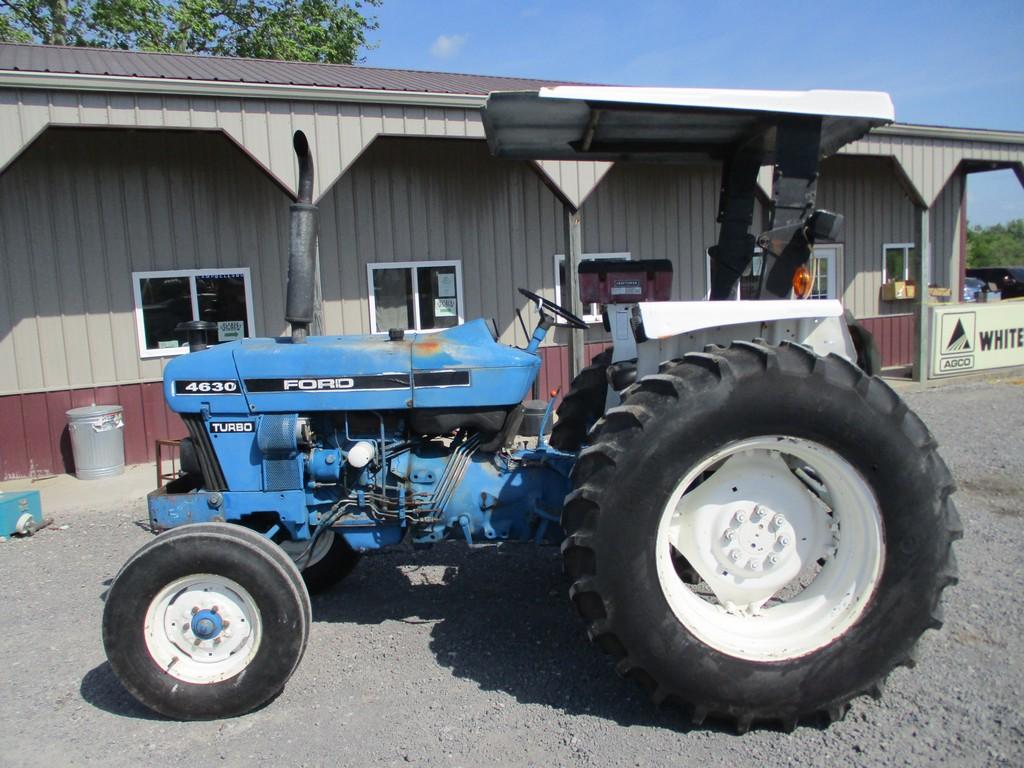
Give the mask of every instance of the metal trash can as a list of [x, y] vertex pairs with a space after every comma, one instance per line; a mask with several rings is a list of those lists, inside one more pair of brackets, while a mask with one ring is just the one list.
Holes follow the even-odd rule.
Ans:
[[83, 480], [89, 480], [118, 475], [124, 473], [123, 408], [117, 405], [95, 405], [71, 409], [66, 413], [74, 460], [76, 477]]

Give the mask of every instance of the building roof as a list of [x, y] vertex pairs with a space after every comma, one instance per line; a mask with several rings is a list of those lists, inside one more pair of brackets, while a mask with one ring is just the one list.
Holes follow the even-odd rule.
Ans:
[[[547, 80], [344, 65], [132, 51], [94, 48], [11, 43], [0, 43], [0, 87], [29, 87], [86, 91], [119, 91], [326, 100], [365, 101], [480, 108], [491, 91], [538, 90], [542, 87], [589, 84], [560, 80]], [[872, 129], [872, 134], [912, 136], [928, 140], [958, 140], [1024, 144], [1024, 132], [895, 123]]]
[[541, 87], [567, 83], [562, 81], [378, 68], [358, 65], [322, 64], [271, 60], [128, 51], [112, 49], [0, 43], [0, 71], [198, 81], [266, 85], [286, 85], [407, 92], [484, 95], [497, 90], [536, 90]]

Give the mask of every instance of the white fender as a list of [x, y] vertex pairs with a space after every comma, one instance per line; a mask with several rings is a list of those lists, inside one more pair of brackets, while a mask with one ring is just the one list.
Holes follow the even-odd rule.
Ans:
[[[808, 346], [821, 356], [834, 353], [856, 362], [856, 351], [844, 319], [841, 302], [833, 300], [644, 302], [634, 305], [610, 305], [608, 309], [614, 347], [613, 361], [636, 359], [639, 377], [656, 373], [661, 362], [703, 350], [709, 343], [725, 346], [734, 341], [764, 340], [774, 345], [789, 341]], [[642, 331], [643, 342], [635, 342], [636, 331]], [[608, 399], [617, 403], [618, 397], [610, 390]]]

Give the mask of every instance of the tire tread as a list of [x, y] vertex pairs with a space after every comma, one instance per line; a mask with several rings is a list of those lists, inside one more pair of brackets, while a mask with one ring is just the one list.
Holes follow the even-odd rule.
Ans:
[[861, 695], [881, 696], [887, 676], [896, 666], [913, 666], [916, 661], [916, 645], [866, 688], [811, 712], [788, 709], [768, 718], [749, 710], [714, 709], [701, 702], [688, 702], [684, 696], [662, 689], [651, 674], [634, 659], [616, 631], [614, 617], [606, 600], [598, 590], [600, 562], [592, 544], [598, 523], [609, 511], [602, 509], [602, 476], [617, 467], [618, 457], [628, 455], [629, 448], [656, 413], [677, 406], [683, 392], [696, 399], [732, 388], [737, 381], [770, 369], [778, 369], [783, 375], [799, 377], [821, 376], [833, 384], [857, 393], [867, 408], [892, 419], [941, 483], [943, 523], [950, 541], [934, 594], [927, 596], [932, 608], [928, 629], [942, 626], [941, 599], [944, 588], [957, 582], [957, 564], [950, 544], [962, 536], [962, 524], [950, 496], [955, 487], [950, 473], [936, 452], [937, 444], [928, 429], [889, 386], [838, 355], [820, 356], [802, 345], [786, 342], [777, 347], [751, 342], [735, 342], [727, 348], [714, 347], [660, 364], [658, 373], [640, 379], [625, 392], [623, 404], [608, 411], [591, 432], [592, 445], [583, 451], [572, 475], [576, 489], [567, 499], [563, 523], [567, 536], [565, 571], [573, 582], [570, 593], [587, 626], [588, 636], [603, 651], [617, 657], [616, 672], [639, 682], [657, 703], [677, 700], [696, 726], [710, 718], [730, 721], [737, 732], [744, 733], [757, 722], [771, 720], [791, 732], [799, 722], [818, 719], [832, 724], [846, 716], [851, 700]]

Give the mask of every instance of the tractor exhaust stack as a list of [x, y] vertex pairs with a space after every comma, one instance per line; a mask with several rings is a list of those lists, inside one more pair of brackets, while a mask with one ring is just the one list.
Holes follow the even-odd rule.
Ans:
[[290, 206], [290, 237], [286, 319], [290, 323], [293, 343], [304, 343], [314, 316], [315, 253], [318, 224], [318, 208], [312, 202], [314, 174], [313, 160], [305, 134], [301, 131], [296, 131], [293, 138], [293, 145], [298, 159], [299, 169], [297, 201]]

